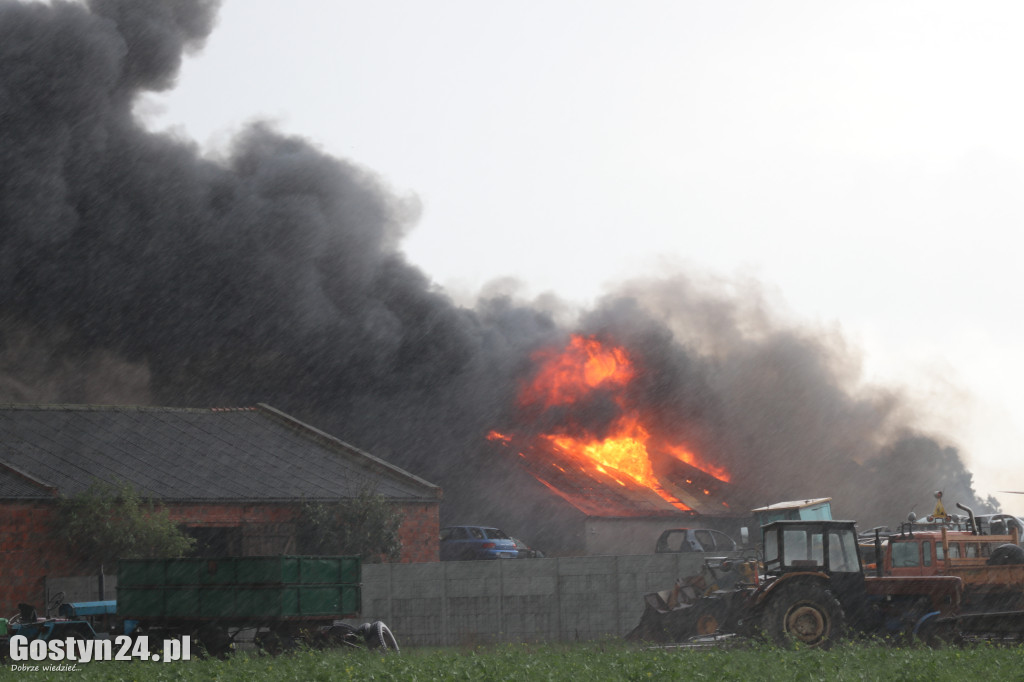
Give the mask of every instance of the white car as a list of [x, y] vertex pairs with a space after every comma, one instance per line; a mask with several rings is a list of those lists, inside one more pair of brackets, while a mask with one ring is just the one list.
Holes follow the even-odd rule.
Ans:
[[720, 531], [702, 528], [677, 528], [664, 531], [657, 540], [655, 553], [696, 552], [712, 552], [735, 551], [737, 546], [734, 540], [726, 534]]

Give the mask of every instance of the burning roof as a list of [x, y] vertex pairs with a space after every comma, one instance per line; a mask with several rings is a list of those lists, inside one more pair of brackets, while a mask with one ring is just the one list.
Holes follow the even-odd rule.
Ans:
[[[587, 515], [620, 517], [688, 512], [719, 513], [728, 510], [730, 472], [707, 456], [697, 456], [690, 445], [651, 431], [653, 423], [628, 390], [638, 371], [627, 349], [596, 337], [573, 334], [565, 348], [545, 348], [532, 355], [537, 370], [519, 392], [518, 403], [525, 420], [532, 414], [549, 425], [545, 431], [519, 435], [493, 431], [487, 436], [517, 452], [527, 470], [545, 486]], [[591, 413], [595, 396], [604, 404], [604, 419], [595, 421]]]

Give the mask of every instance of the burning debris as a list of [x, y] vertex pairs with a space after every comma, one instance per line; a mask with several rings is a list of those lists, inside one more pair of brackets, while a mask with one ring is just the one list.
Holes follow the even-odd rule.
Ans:
[[553, 494], [603, 508], [626, 495], [628, 506], [670, 510], [747, 509], [769, 500], [830, 494], [839, 508], [870, 523], [904, 516], [908, 493], [927, 501], [935, 488], [984, 511], [956, 449], [914, 429], [913, 414], [895, 392], [863, 388], [856, 358], [834, 334], [780, 325], [756, 287], [736, 294], [682, 277], [623, 284], [595, 307], [565, 324], [547, 302], [523, 301], [494, 289], [470, 308], [460, 307], [405, 259], [398, 245], [417, 215], [416, 199], [395, 197], [373, 173], [259, 122], [241, 134], [223, 159], [205, 158], [192, 142], [146, 130], [132, 111], [139, 94], [172, 86], [185, 50], [199, 50], [215, 23], [216, 3], [196, 0], [173, 3], [96, 0], [83, 4], [0, 1], [0, 166], [0, 400], [51, 402], [146, 402], [174, 406], [221, 406], [269, 402], [444, 487], [446, 520], [473, 518], [529, 537], [537, 527], [558, 528], [548, 503]]

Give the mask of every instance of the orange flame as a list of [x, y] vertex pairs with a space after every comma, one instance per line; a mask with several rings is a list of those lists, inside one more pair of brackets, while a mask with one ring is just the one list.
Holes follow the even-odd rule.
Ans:
[[649, 433], [639, 422], [635, 414], [620, 417], [613, 430], [613, 434], [603, 439], [589, 438], [580, 439], [565, 435], [547, 434], [541, 436], [560, 450], [585, 461], [589, 459], [597, 470], [608, 475], [621, 486], [627, 485], [604, 468], [622, 473], [641, 485], [650, 489], [682, 511], [686, 511], [691, 508], [664, 489], [654, 474], [647, 449]]
[[495, 440], [500, 441], [505, 444], [511, 443], [511, 436], [492, 430], [486, 436], [488, 440]]
[[620, 419], [614, 430], [614, 434], [601, 440], [595, 438], [579, 439], [565, 435], [547, 434], [541, 437], [566, 453], [578, 456], [583, 455], [598, 464], [620, 471], [642, 485], [650, 487], [658, 483], [652, 469], [646, 446], [649, 435], [633, 415]]
[[534, 359], [542, 362], [541, 368], [531, 384], [525, 387], [520, 396], [521, 404], [541, 403], [544, 408], [572, 403], [598, 387], [623, 387], [634, 377], [633, 367], [624, 350], [620, 348], [606, 349], [597, 339], [573, 335], [567, 348], [561, 353], [555, 354], [550, 351], [542, 351], [534, 355]]
[[723, 482], [729, 482], [731, 477], [729, 472], [724, 468], [701, 460], [695, 455], [687, 449], [680, 446], [668, 445], [664, 448], [679, 460], [704, 472]]

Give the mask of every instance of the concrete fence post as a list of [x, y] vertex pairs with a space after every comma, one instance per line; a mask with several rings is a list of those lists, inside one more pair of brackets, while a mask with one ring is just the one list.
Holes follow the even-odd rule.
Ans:
[[441, 630], [442, 646], [451, 646], [452, 640], [450, 618], [450, 606], [447, 593], [448, 573], [448, 568], [449, 564], [442, 562], [442, 578], [440, 588]]
[[556, 610], [557, 641], [567, 641], [562, 625], [563, 621], [562, 616], [562, 579], [561, 560], [555, 557], [556, 566], [555, 577], [555, 587], [554, 602]]
[[394, 579], [394, 563], [388, 563], [387, 578], [387, 585], [388, 585], [386, 606], [387, 616], [386, 624], [394, 622], [393, 617], [393, 607]]
[[505, 590], [505, 573], [504, 568], [505, 564], [505, 560], [498, 560], [499, 571], [498, 590], [498, 602], [497, 606], [498, 612], [498, 621], [499, 631], [497, 634], [498, 641], [504, 641], [509, 628], [505, 620], [504, 602]]

